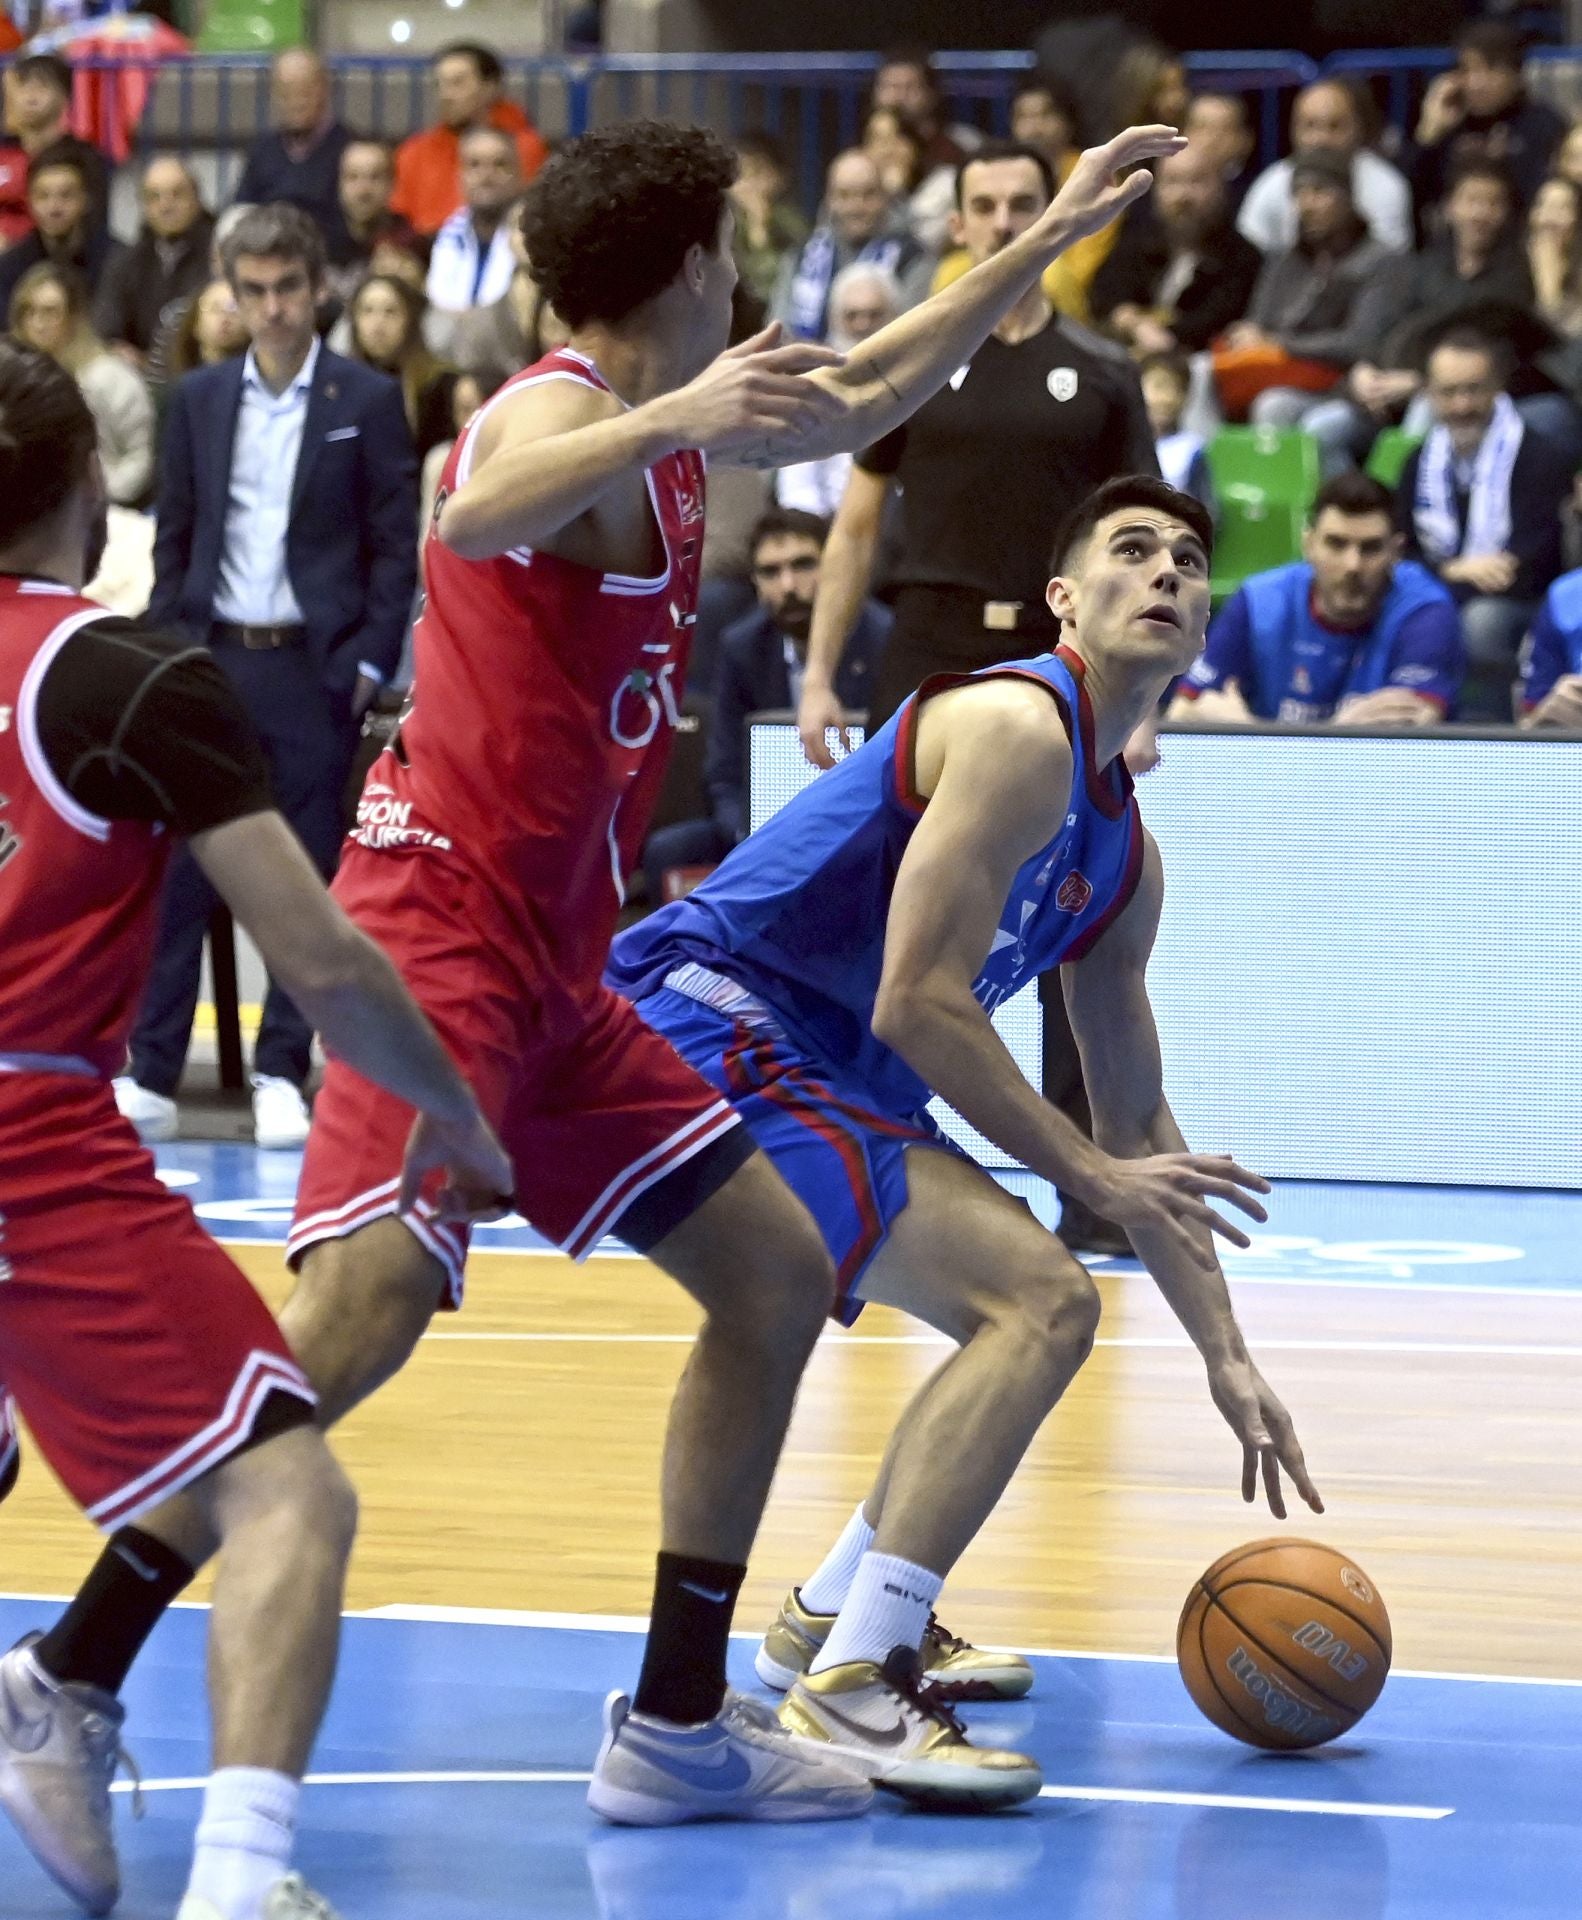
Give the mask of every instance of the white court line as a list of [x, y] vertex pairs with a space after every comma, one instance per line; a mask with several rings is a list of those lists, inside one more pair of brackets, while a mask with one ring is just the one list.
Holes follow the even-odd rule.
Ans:
[[[1233, 1269], [1226, 1276], [1231, 1285], [1361, 1291], [1465, 1294], [1478, 1296], [1575, 1299], [1582, 1298], [1582, 1284], [1512, 1285], [1432, 1279], [1403, 1280], [1391, 1278], [1244, 1273]], [[547, 1246], [502, 1247], [472, 1244], [468, 1257], [482, 1256], [496, 1257], [567, 1258], [559, 1249]], [[203, 1221], [204, 1227], [224, 1246], [285, 1248], [284, 1236], [250, 1236], [218, 1232], [223, 1223]], [[1090, 1265], [1090, 1271], [1096, 1276], [1141, 1281], [1148, 1277], [1144, 1271], [1107, 1264], [1107, 1257]], [[596, 1248], [591, 1258], [641, 1260], [640, 1256], [620, 1247]]]
[[[1039, 1797], [1072, 1802], [1133, 1804], [1426, 1821], [1438, 1821], [1455, 1814], [1455, 1808], [1396, 1804], [1273, 1798], [1221, 1794], [1056, 1784], [1043, 1786]], [[540, 1770], [528, 1772], [508, 1771], [350, 1773], [309, 1774], [304, 1784], [310, 1787], [361, 1787], [366, 1786], [587, 1784], [592, 1778], [591, 1772]], [[110, 1791], [122, 1794], [203, 1791], [209, 1783], [204, 1778], [143, 1781], [140, 1789], [131, 1782], [117, 1782]]]
[[[648, 1617], [544, 1610], [485, 1609], [410, 1603], [395, 1603], [345, 1613], [343, 1619], [357, 1621], [626, 1633], [636, 1635], [648, 1632]], [[1582, 1689], [1582, 1677], [1554, 1677], [1392, 1667], [1392, 1678], [1539, 1688]], [[1020, 1653], [1030, 1658], [1174, 1666], [1177, 1660], [1172, 1654], [1050, 1647], [1011, 1647], [984, 1643], [986, 1650]], [[65, 1606], [72, 1596], [0, 1589], [0, 1601], [47, 1606]], [[209, 1612], [209, 1602], [177, 1601], [171, 1611]], [[756, 1631], [734, 1631], [731, 1639], [755, 1644], [763, 1637]]]
[[[1259, 1351], [1394, 1355], [1413, 1354], [1445, 1356], [1582, 1359], [1582, 1344], [1471, 1343], [1399, 1340], [1258, 1339]], [[580, 1344], [691, 1345], [697, 1336], [692, 1333], [660, 1333], [433, 1330], [424, 1335], [424, 1343]], [[830, 1332], [823, 1337], [828, 1346], [943, 1347], [955, 1344], [942, 1334], [891, 1336]], [[1099, 1348], [1172, 1351], [1192, 1351], [1191, 1342], [1182, 1336], [1100, 1336], [1093, 1344]]]

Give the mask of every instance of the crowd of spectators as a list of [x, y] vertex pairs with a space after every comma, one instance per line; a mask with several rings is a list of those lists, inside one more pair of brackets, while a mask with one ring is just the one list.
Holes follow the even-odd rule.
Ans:
[[[1002, 123], [1059, 185], [1085, 145], [1133, 119], [1180, 123], [1189, 145], [1159, 165], [1154, 192], [1053, 264], [1043, 289], [1074, 356], [1119, 363], [1164, 473], [1212, 505], [1211, 446], [1223, 426], [1249, 423], [1312, 435], [1325, 485], [1298, 558], [1220, 609], [1204, 664], [1175, 707], [1236, 719], [1389, 715], [1575, 724], [1582, 718], [1582, 575], [1573, 575], [1582, 460], [1582, 130], [1526, 94], [1519, 39], [1503, 21], [1475, 20], [1405, 129], [1384, 127], [1368, 88], [1331, 75], [1295, 94], [1284, 156], [1260, 168], [1247, 100], [1234, 91], [1191, 91], [1180, 59], [1149, 43], [1129, 43], [1090, 85], [1077, 24], [1059, 62], [1010, 84]], [[487, 46], [456, 42], [431, 60], [433, 122], [393, 147], [338, 119], [326, 64], [306, 48], [280, 53], [271, 69], [270, 123], [246, 151], [230, 206], [211, 206], [189, 160], [161, 152], [138, 169], [136, 232], [111, 232], [109, 160], [71, 130], [72, 70], [56, 53], [18, 55], [6, 70], [0, 165], [0, 321], [74, 373], [92, 410], [120, 537], [150, 543], [132, 515], [169, 512], [170, 462], [155, 451], [178, 394], [233, 361], [254, 379], [257, 341], [225, 242], [253, 207], [300, 209], [316, 235], [313, 327], [326, 352], [394, 381], [413, 469], [412, 544], [453, 438], [500, 384], [566, 336], [533, 280], [516, 213], [547, 150]], [[830, 156], [817, 205], [801, 205], [786, 154], [766, 132], [741, 132], [733, 200], [738, 338], [775, 318], [789, 334], [846, 349], [968, 269], [959, 169], [985, 135], [955, 118], [926, 53], [898, 50], [878, 64], [850, 146]], [[714, 480], [693, 698], [710, 732], [701, 805], [673, 849], [681, 867], [715, 856], [741, 828], [735, 713], [745, 700], [795, 701], [801, 599], [816, 586], [825, 527], [872, 477], [842, 459]], [[1322, 692], [1271, 686], [1259, 623], [1286, 621], [1306, 590], [1328, 636]], [[855, 706], [875, 671], [883, 616], [865, 607], [843, 688]], [[1411, 449], [1386, 495], [1362, 474], [1389, 430]], [[874, 530], [878, 590], [904, 547], [893, 500]], [[1445, 616], [1457, 637], [1425, 693], [1418, 641]], [[366, 694], [394, 705], [399, 676], [388, 661]]]

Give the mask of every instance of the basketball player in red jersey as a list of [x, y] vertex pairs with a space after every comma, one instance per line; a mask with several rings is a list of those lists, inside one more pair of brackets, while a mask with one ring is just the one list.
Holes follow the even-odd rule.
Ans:
[[[154, 1613], [191, 1575], [143, 1518], [179, 1489], [220, 1550], [210, 1649], [215, 1759], [182, 1920], [307, 1920], [330, 1912], [289, 1870], [299, 1785], [329, 1692], [356, 1500], [315, 1426], [313, 1391], [261, 1300], [180, 1199], [165, 1189], [110, 1092], [146, 978], [171, 833], [189, 832], [198, 859], [333, 1048], [423, 1114], [404, 1152], [402, 1177], [414, 1190], [427, 1172], [499, 1203], [511, 1169], [466, 1087], [384, 956], [338, 910], [270, 800], [262, 753], [229, 687], [205, 651], [106, 615], [78, 591], [103, 547], [105, 500], [92, 419], [72, 378], [43, 356], [0, 342], [0, 1375], [63, 1483], [112, 1539], [97, 1580], [153, 1595]], [[118, 1756], [120, 1658], [136, 1603], [83, 1637], [81, 1612], [0, 1659], [0, 1803], [57, 1881], [90, 1913], [106, 1913], [120, 1893], [107, 1796]]]
[[[647, 1650], [634, 1704], [613, 1695], [589, 1801], [606, 1818], [649, 1825], [718, 1817], [797, 1819], [858, 1813], [872, 1790], [839, 1761], [797, 1753], [768, 1713], [725, 1692], [725, 1654], [732, 1609], [805, 1363], [835, 1292], [819, 1233], [717, 1094], [600, 982], [626, 872], [635, 866], [672, 735], [696, 600], [707, 457], [768, 465], [860, 447], [896, 426], [964, 362], [1066, 245], [1112, 220], [1148, 188], [1143, 162], [1182, 145], [1169, 128], [1137, 129], [1084, 156], [1048, 212], [997, 256], [839, 361], [819, 348], [777, 346], [771, 333], [724, 354], [735, 275], [728, 194], [734, 160], [707, 132], [648, 123], [600, 131], [569, 142], [529, 190], [523, 233], [536, 280], [571, 330], [571, 342], [507, 384], [464, 433], [447, 466], [425, 555], [428, 601], [416, 632], [416, 696], [395, 744], [374, 767], [334, 891], [353, 919], [384, 946], [476, 1085], [514, 1160], [518, 1206], [549, 1238], [579, 1257], [611, 1231], [681, 1281], [706, 1315], [672, 1411], [663, 1469], [663, 1536]], [[459, 1305], [466, 1234], [399, 1190], [399, 1145], [411, 1115], [348, 1066], [333, 1062], [316, 1110], [290, 1246], [301, 1280], [281, 1324], [334, 1419], [403, 1364], [437, 1306]], [[201, 1557], [202, 1526], [162, 1514], [163, 1535]], [[1163, 1214], [1188, 1203], [1161, 1187]]]

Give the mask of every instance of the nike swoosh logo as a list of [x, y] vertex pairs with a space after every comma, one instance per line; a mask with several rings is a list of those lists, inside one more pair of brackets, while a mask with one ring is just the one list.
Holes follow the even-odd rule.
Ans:
[[725, 1604], [730, 1598], [727, 1590], [713, 1590], [698, 1585], [683, 1578], [678, 1583], [680, 1587], [713, 1604]]
[[114, 1549], [117, 1555], [139, 1578], [148, 1583], [155, 1583], [158, 1578], [157, 1571], [143, 1563], [136, 1555], [123, 1545], [119, 1545]]
[[874, 1728], [849, 1718], [832, 1706], [824, 1696], [810, 1694], [806, 1697], [817, 1701], [819, 1711], [862, 1742], [883, 1747], [898, 1747], [908, 1738], [909, 1729], [904, 1718], [899, 1719], [891, 1728]]
[[733, 1794], [746, 1786], [751, 1778], [751, 1767], [745, 1756], [729, 1745], [724, 1746], [719, 1762], [704, 1764], [687, 1759], [661, 1742], [649, 1740], [623, 1728], [622, 1742], [631, 1751], [669, 1776], [701, 1792], [712, 1794]]

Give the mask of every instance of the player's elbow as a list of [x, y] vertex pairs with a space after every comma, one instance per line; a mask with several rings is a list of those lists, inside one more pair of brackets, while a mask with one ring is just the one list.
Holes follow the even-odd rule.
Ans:
[[494, 557], [497, 550], [473, 503], [461, 495], [455, 495], [445, 502], [436, 520], [434, 531], [440, 543], [463, 559], [476, 561]]
[[912, 983], [886, 980], [882, 982], [876, 998], [871, 1023], [873, 1035], [881, 1044], [904, 1056], [908, 1042], [914, 1042], [921, 1026], [921, 1010], [919, 997]]

